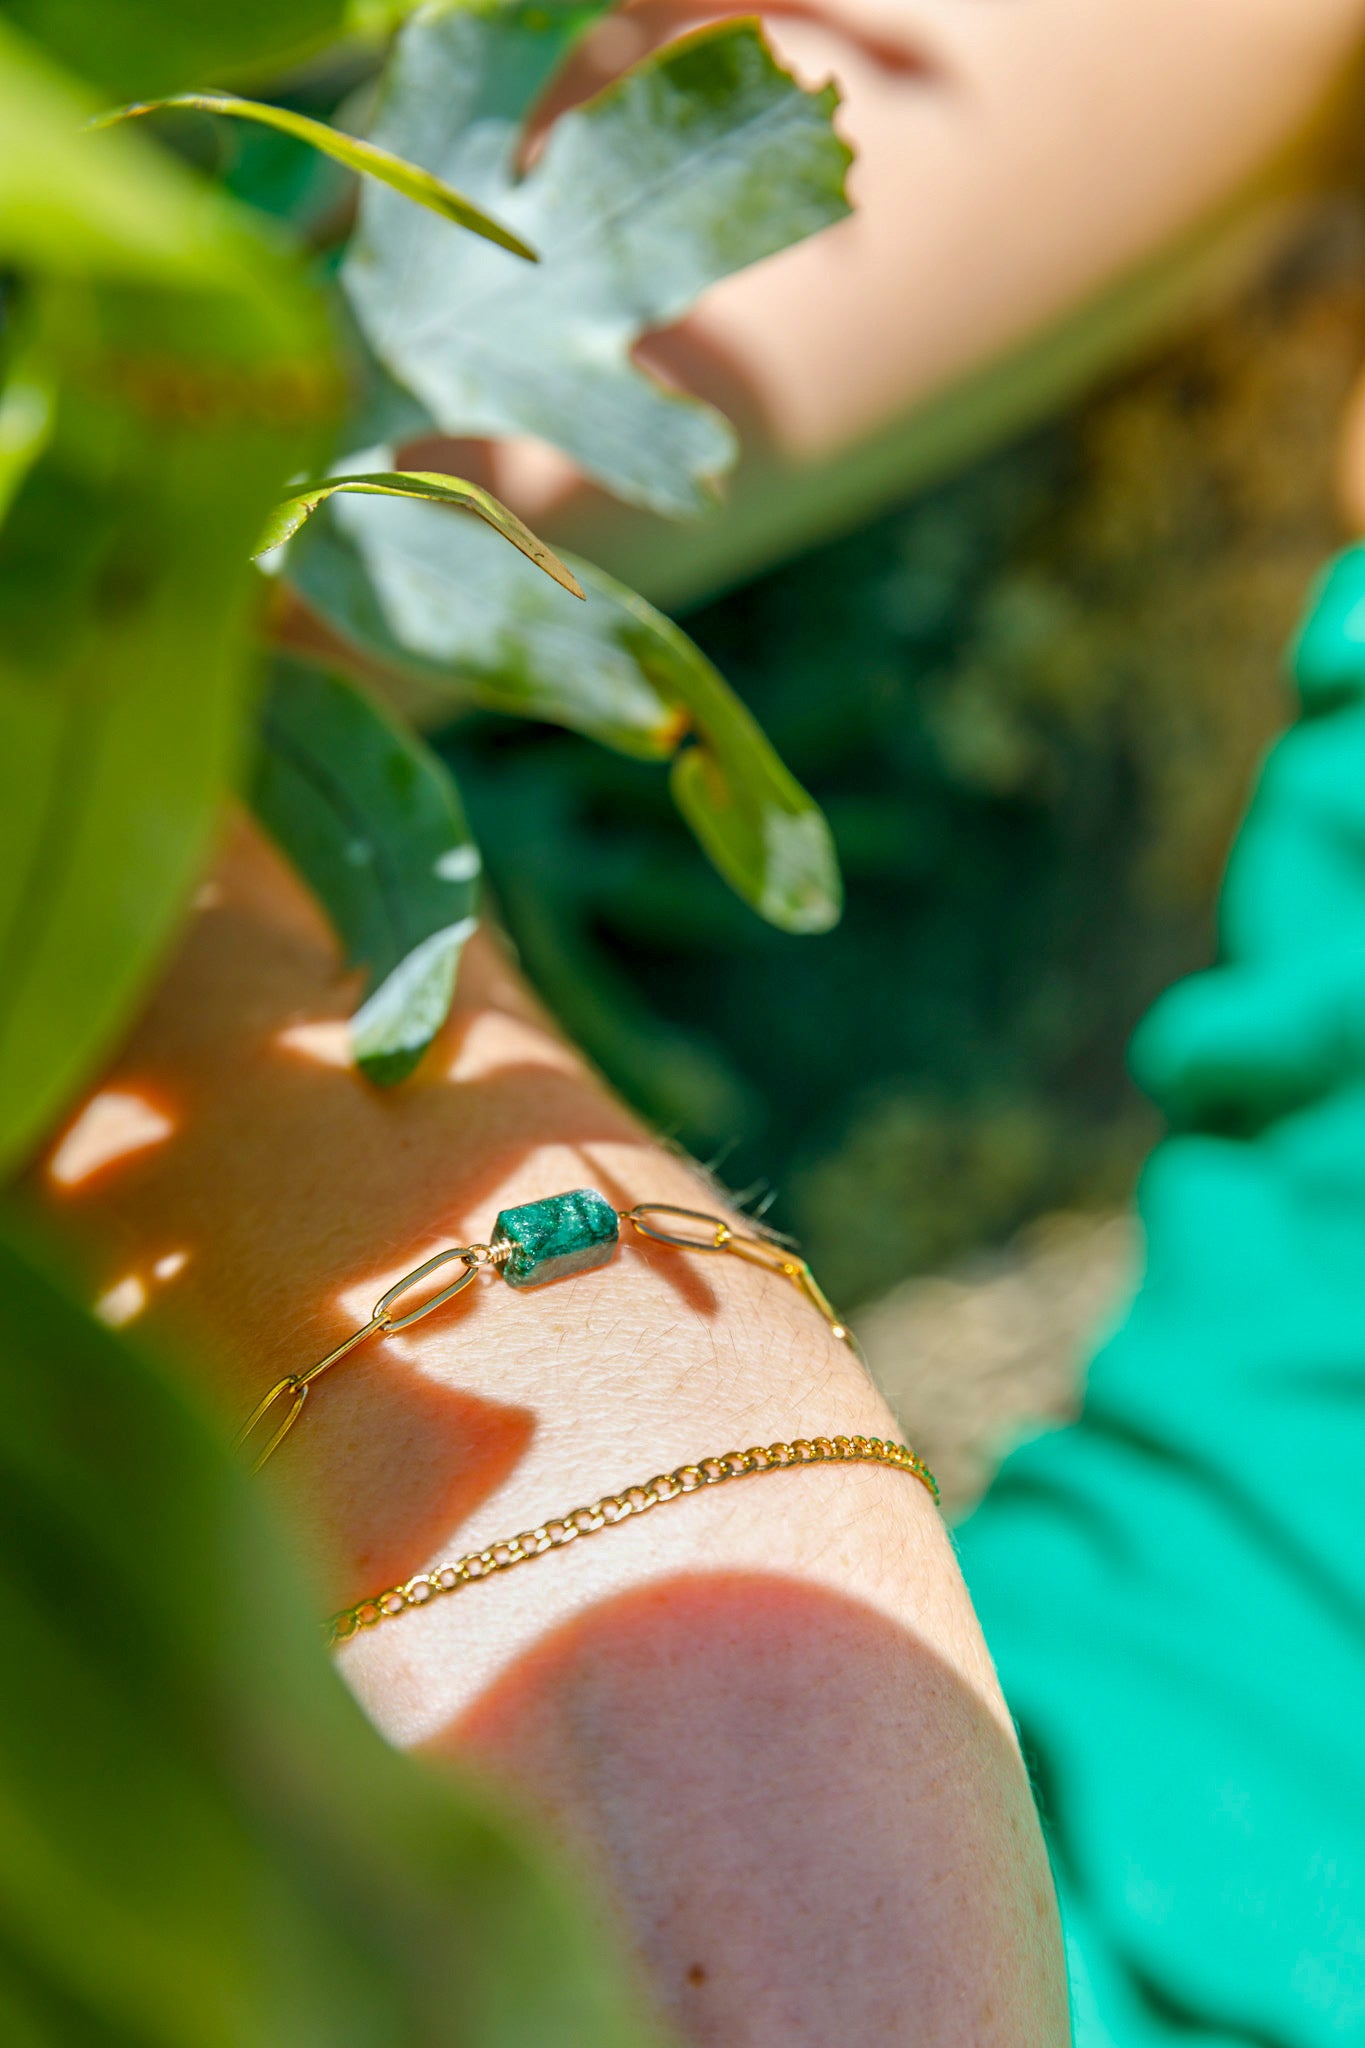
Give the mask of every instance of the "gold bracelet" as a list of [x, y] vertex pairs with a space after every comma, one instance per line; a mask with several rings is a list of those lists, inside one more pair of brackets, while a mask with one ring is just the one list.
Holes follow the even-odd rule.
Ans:
[[927, 1464], [903, 1444], [877, 1438], [835, 1436], [798, 1440], [725, 1453], [666, 1473], [548, 1521], [527, 1532], [438, 1565], [334, 1615], [325, 1625], [329, 1644], [343, 1643], [362, 1631], [479, 1580], [521, 1564], [657, 1506], [726, 1481], [801, 1464], [841, 1462], [871, 1462], [908, 1472], [939, 1501], [939, 1487]]
[[[515, 1287], [536, 1286], [603, 1266], [616, 1254], [622, 1223], [630, 1223], [638, 1235], [659, 1244], [695, 1251], [731, 1253], [789, 1278], [824, 1317], [833, 1335], [857, 1352], [856, 1341], [816, 1281], [805, 1259], [774, 1237], [739, 1232], [718, 1216], [668, 1203], [645, 1202], [619, 1212], [596, 1190], [580, 1189], [504, 1210], [497, 1216], [491, 1241], [443, 1249], [398, 1281], [379, 1298], [368, 1322], [307, 1370], [285, 1374], [263, 1396], [236, 1434], [233, 1448], [245, 1455], [255, 1439], [265, 1438], [250, 1467], [259, 1472], [293, 1427], [314, 1384], [351, 1351], [373, 1335], [404, 1330], [457, 1296], [485, 1267]], [[404, 1312], [394, 1307], [415, 1285], [452, 1261], [461, 1265], [459, 1276]], [[704, 1238], [663, 1229], [649, 1219], [669, 1217], [707, 1226]]]

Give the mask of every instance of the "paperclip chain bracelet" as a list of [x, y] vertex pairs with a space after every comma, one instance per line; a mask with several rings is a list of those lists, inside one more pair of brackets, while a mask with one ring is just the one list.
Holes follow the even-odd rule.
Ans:
[[527, 1532], [438, 1565], [332, 1616], [325, 1627], [330, 1645], [346, 1642], [359, 1632], [483, 1579], [686, 1495], [734, 1479], [809, 1463], [872, 1462], [904, 1471], [923, 1485], [937, 1503], [940, 1491], [929, 1467], [905, 1445], [877, 1438], [835, 1436], [796, 1440], [725, 1453], [666, 1473], [548, 1521]]
[[[674, 1204], [645, 1202], [619, 1212], [596, 1190], [579, 1189], [500, 1212], [490, 1242], [455, 1246], [438, 1252], [390, 1287], [378, 1300], [369, 1320], [310, 1368], [285, 1374], [266, 1392], [238, 1431], [233, 1447], [250, 1458], [252, 1471], [259, 1471], [293, 1428], [315, 1383], [369, 1337], [404, 1330], [450, 1301], [487, 1268], [516, 1288], [536, 1286], [606, 1265], [616, 1253], [622, 1223], [652, 1242], [697, 1252], [726, 1252], [763, 1266], [790, 1280], [821, 1313], [834, 1336], [856, 1351], [854, 1338], [817, 1283], [805, 1259], [775, 1238], [738, 1231], [720, 1217]], [[456, 1278], [405, 1310], [401, 1301], [428, 1276], [453, 1263], [460, 1268]], [[704, 1236], [659, 1226], [660, 1217], [705, 1227]]]

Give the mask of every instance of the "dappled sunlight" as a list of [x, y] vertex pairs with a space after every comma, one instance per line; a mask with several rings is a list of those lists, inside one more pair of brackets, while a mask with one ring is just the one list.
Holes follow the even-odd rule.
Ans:
[[347, 1020], [321, 1020], [291, 1025], [277, 1033], [274, 1043], [279, 1047], [322, 1066], [336, 1070], [348, 1070], [354, 1066], [351, 1028]]
[[[592, 1183], [617, 1207], [683, 1190], [674, 1169], [641, 1179], [640, 1132], [619, 1103], [593, 1087], [490, 940], [476, 935], [461, 960], [459, 1002], [423, 1067], [399, 1087], [377, 1088], [354, 1067], [335, 947], [319, 943], [315, 912], [262, 849], [260, 890], [231, 885], [223, 908], [193, 921], [114, 1071], [38, 1171], [47, 1211], [66, 1210], [88, 1244], [102, 1319], [189, 1358], [213, 1386], [228, 1425], [240, 1424], [283, 1373], [308, 1370], [369, 1323], [378, 1298], [435, 1252], [488, 1236], [500, 1207]], [[448, 1547], [468, 1516], [520, 1466], [543, 1406], [537, 1361], [594, 1299], [606, 1317], [621, 1285], [703, 1317], [717, 1312], [709, 1273], [665, 1250], [617, 1262], [597, 1283], [517, 1298], [487, 1273], [406, 1332], [371, 1335], [311, 1386], [304, 1414], [265, 1476], [287, 1502], [322, 1568], [325, 1607], [344, 1607], [379, 1582], [399, 1582]], [[416, 1283], [401, 1305], [411, 1310], [460, 1275], [452, 1262]]]
[[544, 1027], [500, 1010], [486, 1010], [470, 1017], [463, 1030], [455, 1056], [446, 1071], [447, 1079], [462, 1083], [480, 1082], [511, 1067], [522, 1066], [575, 1075], [580, 1067], [576, 1055]]
[[46, 1168], [48, 1179], [59, 1188], [77, 1188], [102, 1169], [165, 1141], [175, 1130], [174, 1120], [143, 1093], [125, 1087], [101, 1090], [86, 1103], [53, 1150]]
[[97, 1299], [94, 1305], [94, 1314], [110, 1327], [120, 1328], [133, 1321], [146, 1308], [148, 1297], [147, 1290], [142, 1280], [135, 1273], [124, 1277]]
[[[146, 1310], [152, 1298], [152, 1290], [147, 1277], [137, 1272], [129, 1272], [107, 1289], [93, 1304], [94, 1314], [110, 1327], [121, 1328], [132, 1322]], [[189, 1249], [178, 1248], [157, 1258], [150, 1266], [150, 1281], [163, 1287], [181, 1274], [190, 1260]]]

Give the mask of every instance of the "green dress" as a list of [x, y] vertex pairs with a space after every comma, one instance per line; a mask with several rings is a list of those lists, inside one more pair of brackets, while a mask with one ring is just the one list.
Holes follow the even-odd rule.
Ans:
[[1017, 1448], [959, 1537], [964, 1567], [1016, 1718], [1048, 1827], [1067, 1935], [1080, 2048], [1313, 2048], [1365, 2040], [1365, 549], [1351, 550], [1327, 572], [1295, 651], [1302, 717], [1269, 755], [1221, 897], [1220, 965], [1167, 994], [1136, 1035], [1134, 1068], [1171, 1123], [1140, 1184], [1146, 1270], [1130, 1307], [1092, 1362], [1081, 1421]]

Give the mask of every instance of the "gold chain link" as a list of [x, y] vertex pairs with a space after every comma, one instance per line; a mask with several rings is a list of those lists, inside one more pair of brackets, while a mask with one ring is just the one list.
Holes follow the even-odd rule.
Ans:
[[436, 1566], [332, 1616], [326, 1625], [328, 1644], [344, 1643], [358, 1633], [476, 1581], [510, 1569], [619, 1522], [702, 1489], [736, 1479], [802, 1464], [868, 1462], [903, 1470], [924, 1486], [937, 1504], [940, 1490], [928, 1465], [904, 1444], [878, 1438], [836, 1436], [797, 1440], [724, 1453], [676, 1469], [548, 1521], [527, 1532]]
[[[256, 1473], [269, 1461], [296, 1423], [315, 1383], [368, 1338], [401, 1332], [445, 1305], [474, 1281], [482, 1270], [497, 1272], [517, 1248], [511, 1241], [450, 1246], [438, 1252], [394, 1283], [376, 1302], [369, 1320], [309, 1368], [284, 1374], [267, 1390], [237, 1431], [232, 1445]], [[643, 1202], [616, 1212], [620, 1224], [630, 1224], [637, 1236], [658, 1244], [702, 1253], [729, 1253], [787, 1278], [822, 1315], [833, 1336], [861, 1357], [855, 1338], [819, 1286], [807, 1261], [780, 1238], [737, 1230], [724, 1219], [709, 1213], [669, 1203]], [[400, 1312], [394, 1307], [422, 1281], [451, 1263], [460, 1265], [457, 1277]], [[704, 1225], [704, 1234], [661, 1227], [660, 1218]]]

